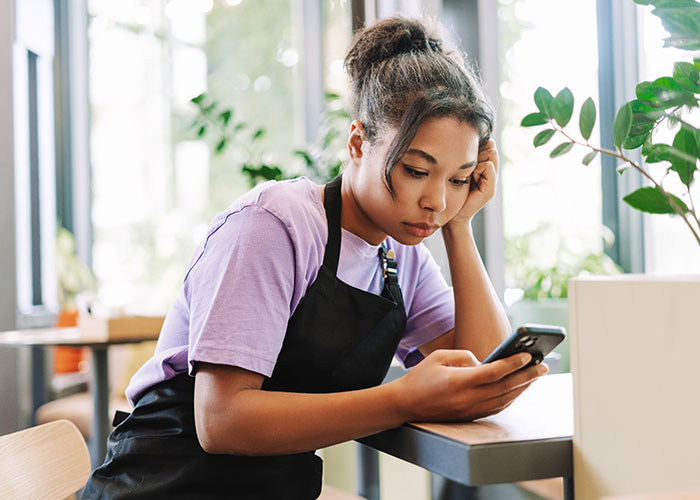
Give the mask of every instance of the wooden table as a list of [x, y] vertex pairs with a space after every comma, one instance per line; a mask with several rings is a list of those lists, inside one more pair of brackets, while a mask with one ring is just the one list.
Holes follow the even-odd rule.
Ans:
[[422, 423], [408, 424], [358, 440], [365, 445], [407, 461], [466, 486], [479, 486], [564, 476], [565, 498], [573, 498], [573, 459], [572, 455], [573, 411], [572, 381], [569, 373], [542, 377], [529, 388], [508, 408], [499, 414], [473, 422], [459, 423]]
[[111, 339], [106, 336], [92, 335], [86, 334], [78, 328], [53, 328], [24, 330], [0, 332], [0, 345], [11, 346], [30, 346], [47, 347], [58, 346], [87, 347], [91, 349], [92, 375], [90, 381], [90, 389], [93, 399], [93, 407], [94, 411], [92, 423], [90, 452], [93, 468], [102, 463], [105, 456], [107, 439], [111, 431], [111, 421], [109, 413], [109, 392], [108, 361], [107, 350], [110, 345], [133, 343], [156, 340], [159, 333], [151, 333], [124, 339]]

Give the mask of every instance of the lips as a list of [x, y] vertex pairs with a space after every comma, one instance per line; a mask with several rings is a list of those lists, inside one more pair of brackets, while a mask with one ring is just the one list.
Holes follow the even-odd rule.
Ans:
[[429, 224], [425, 223], [412, 223], [404, 222], [403, 224], [407, 231], [414, 236], [418, 237], [423, 238], [427, 237], [434, 233], [439, 227], [438, 225]]

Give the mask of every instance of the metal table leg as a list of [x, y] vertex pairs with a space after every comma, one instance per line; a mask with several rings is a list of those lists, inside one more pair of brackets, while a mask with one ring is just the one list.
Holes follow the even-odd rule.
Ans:
[[110, 432], [109, 412], [109, 388], [107, 346], [98, 346], [92, 347], [92, 377], [90, 383], [90, 389], [93, 400], [93, 417], [91, 433], [91, 444], [90, 448], [91, 460], [93, 469], [103, 463], [105, 457], [107, 440]]
[[564, 477], [564, 500], [574, 500], [574, 477]]

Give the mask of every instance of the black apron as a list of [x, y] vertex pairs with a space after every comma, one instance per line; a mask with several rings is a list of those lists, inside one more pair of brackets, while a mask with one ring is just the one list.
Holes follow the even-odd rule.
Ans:
[[[297, 454], [257, 457], [207, 454], [199, 445], [196, 434], [193, 409], [194, 378], [185, 373], [151, 387], [138, 400], [132, 413], [115, 428], [109, 438], [105, 463], [94, 471], [83, 492], [82, 499], [199, 499], [310, 500], [318, 497], [321, 490], [322, 460], [312, 451]], [[405, 328], [406, 318], [401, 292], [396, 277], [396, 263], [380, 249], [385, 281], [381, 296], [352, 287], [336, 277], [341, 241], [341, 176], [325, 186], [324, 206], [328, 223], [328, 238], [322, 267], [289, 321], [282, 347], [272, 375], [262, 385], [262, 390], [313, 393], [328, 393], [366, 388], [380, 384], [385, 376]]]

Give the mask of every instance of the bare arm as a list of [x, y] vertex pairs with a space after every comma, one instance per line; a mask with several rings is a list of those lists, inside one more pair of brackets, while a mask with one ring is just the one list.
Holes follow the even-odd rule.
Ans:
[[263, 376], [239, 368], [209, 364], [199, 364], [195, 381], [195, 422], [199, 441], [206, 452], [251, 455], [288, 454], [312, 450], [378, 432], [410, 421], [469, 420], [496, 413], [506, 406], [542, 372], [535, 367], [517, 371], [529, 361], [529, 355], [517, 356], [481, 366], [469, 351], [436, 351], [405, 376], [393, 382], [363, 390], [326, 394], [310, 394], [261, 391]]

